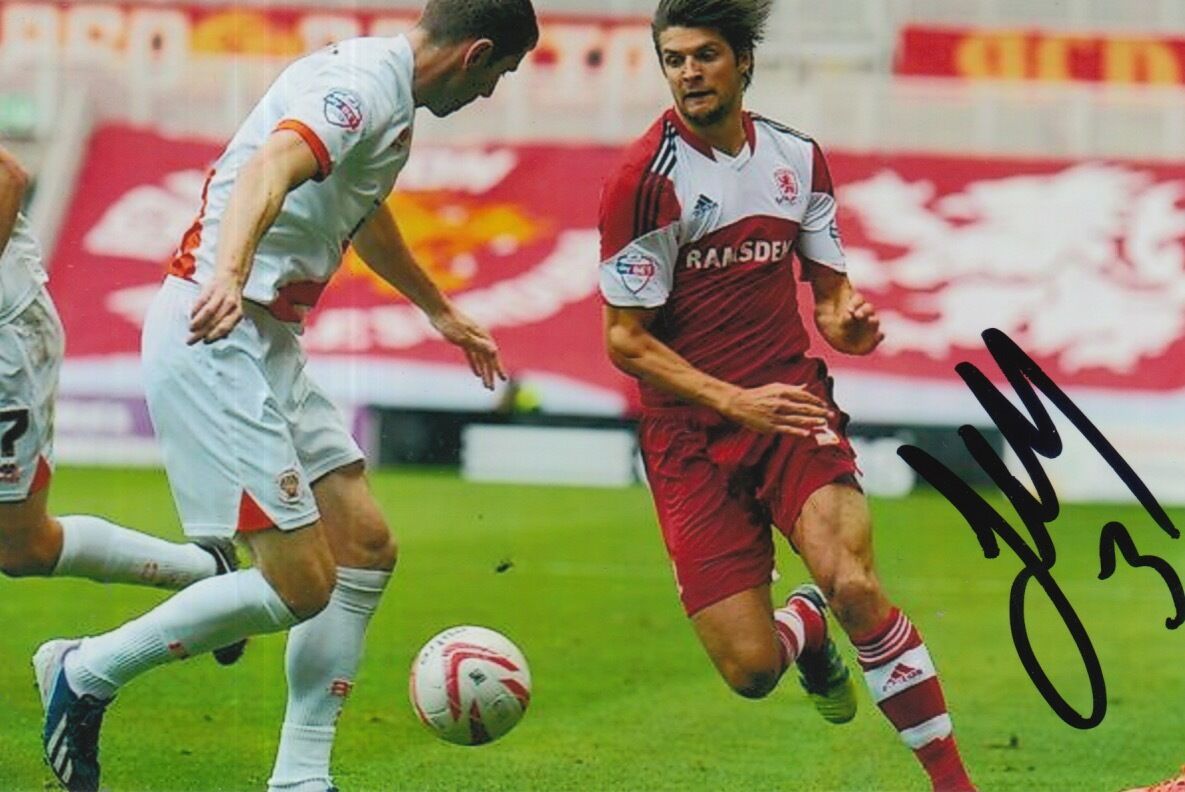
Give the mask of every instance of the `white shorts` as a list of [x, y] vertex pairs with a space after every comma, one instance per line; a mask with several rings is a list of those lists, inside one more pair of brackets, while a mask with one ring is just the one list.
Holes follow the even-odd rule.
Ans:
[[142, 359], [148, 407], [157, 434], [176, 505], [186, 534], [193, 537], [230, 535], [274, 527], [288, 531], [310, 524], [320, 518], [310, 485], [332, 471], [363, 459], [363, 454], [346, 427], [339, 411], [305, 373], [306, 360], [294, 330], [254, 303], [244, 303], [245, 317], [227, 337], [215, 343], [188, 345], [190, 313], [200, 290], [196, 284], [169, 276], [154, 299], [145, 320], [142, 341]]
[[54, 406], [62, 357], [64, 353], [64, 330], [47, 291], [42, 287], [32, 302], [12, 319], [0, 326], [0, 503], [21, 502], [48, 484], [53, 464], [53, 432]]

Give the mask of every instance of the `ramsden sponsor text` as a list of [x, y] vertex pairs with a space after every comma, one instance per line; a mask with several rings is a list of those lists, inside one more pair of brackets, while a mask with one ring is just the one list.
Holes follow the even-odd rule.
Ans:
[[736, 246], [710, 247], [705, 249], [692, 249], [687, 252], [684, 265], [688, 269], [725, 269], [735, 263], [742, 264], [752, 262], [760, 264], [779, 261], [789, 255], [793, 247], [793, 241], [748, 240]]

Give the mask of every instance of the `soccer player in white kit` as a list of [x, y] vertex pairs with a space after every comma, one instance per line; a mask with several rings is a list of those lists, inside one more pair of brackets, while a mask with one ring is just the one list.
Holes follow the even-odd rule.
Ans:
[[[53, 469], [53, 419], [59, 372], [64, 350], [63, 328], [45, 285], [47, 281], [40, 246], [20, 208], [28, 185], [28, 176], [12, 154], [0, 146], [0, 572], [9, 577], [49, 576], [85, 578], [104, 583], [127, 583], [177, 589], [237, 566], [230, 542], [210, 539], [201, 545], [173, 543], [123, 527], [92, 515], [50, 516], [47, 504]], [[242, 651], [241, 643], [218, 652], [220, 663], [234, 662]]]
[[[294, 62], [278, 77], [215, 164], [203, 193], [201, 214], [184, 238], [168, 277], [145, 319], [143, 356], [148, 401], [184, 529], [190, 536], [242, 538], [253, 551], [256, 567], [193, 585], [146, 614], [102, 636], [47, 642], [34, 660], [46, 700], [45, 752], [57, 776], [68, 789], [93, 790], [99, 786], [98, 737], [103, 710], [123, 685], [150, 668], [252, 635], [291, 628], [287, 652], [289, 700], [269, 789], [299, 792], [332, 790], [329, 763], [336, 722], [360, 661], [364, 633], [396, 562], [396, 546], [365, 479], [361, 452], [327, 398], [306, 375], [297, 336], [300, 322], [339, 265], [343, 249], [351, 243], [369, 267], [418, 306], [445, 339], [460, 347], [486, 388], [504, 375], [496, 346], [487, 332], [451, 305], [413, 258], [384, 202], [409, 154], [415, 109], [421, 105], [442, 117], [493, 91], [502, 74], [514, 70], [539, 37], [531, 0], [429, 0], [420, 19], [405, 36], [346, 40]], [[74, 782], [59, 767], [72, 767]]]

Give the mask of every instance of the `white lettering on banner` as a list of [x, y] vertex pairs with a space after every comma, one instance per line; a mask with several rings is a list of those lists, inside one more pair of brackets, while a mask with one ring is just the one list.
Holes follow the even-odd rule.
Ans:
[[704, 249], [695, 248], [688, 251], [685, 261], [685, 268], [698, 270], [727, 268], [733, 264], [755, 262], [759, 264], [780, 261], [790, 254], [794, 243], [789, 241], [747, 240], [736, 246], [717, 246]]
[[[381, 13], [335, 9], [310, 9], [295, 14], [232, 5], [210, 7], [197, 3], [164, 9], [150, 2], [127, 5], [108, 3], [64, 3], [33, 0], [0, 4], [0, 63], [39, 61], [50, 65], [65, 61], [111, 67], [130, 60], [133, 66], [162, 63], [171, 67], [162, 72], [172, 80], [182, 76], [176, 64], [194, 56], [262, 57], [279, 56], [289, 59], [344, 38], [362, 35], [391, 36], [408, 30], [417, 15], [406, 10]], [[546, 70], [555, 78], [547, 82], [558, 95], [580, 100], [588, 96], [586, 80], [595, 75], [624, 84], [641, 75], [649, 76], [652, 65], [649, 27], [646, 23], [590, 17], [587, 22], [554, 22], [545, 17], [539, 50], [527, 66]], [[154, 13], [161, 14], [155, 25], [135, 24], [138, 15]], [[168, 17], [164, 31], [153, 30]], [[179, 24], [185, 35], [177, 36]]]
[[[598, 256], [599, 234], [592, 229], [561, 232], [553, 252], [532, 270], [486, 288], [472, 290], [451, 297], [460, 309], [490, 329], [536, 323], [548, 319], [570, 304], [584, 299], [596, 292], [598, 273], [596, 267], [580, 267], [572, 262], [593, 261]], [[303, 344], [310, 352], [355, 352], [373, 349], [384, 350], [406, 349], [439, 337], [422, 313], [412, 306], [401, 304], [368, 308], [326, 309], [314, 313], [312, 323], [304, 333]]]
[[[600, 236], [594, 230], [561, 232], [554, 251], [536, 267], [521, 275], [485, 288], [454, 295], [452, 299], [466, 313], [492, 329], [530, 324], [548, 319], [570, 304], [584, 299], [597, 291], [597, 271], [595, 267], [578, 268], [572, 262], [596, 260]], [[312, 352], [357, 352], [375, 349], [405, 349], [439, 337], [421, 311], [405, 303], [364, 308], [334, 308], [317, 311], [303, 336], [303, 345]], [[106, 296], [106, 310], [140, 326], [160, 284], [154, 283], [117, 290]]]
[[124, 435], [135, 431], [135, 419], [131, 408], [128, 403], [116, 400], [80, 400], [64, 398], [58, 400], [55, 406], [55, 431], [67, 434], [85, 433], [103, 435]]
[[14, 65], [40, 61], [49, 64], [69, 63], [111, 68], [127, 61], [134, 66], [152, 66], [159, 70], [154, 77], [176, 77], [189, 54], [191, 25], [188, 15], [182, 11], [149, 7], [125, 9], [111, 5], [83, 4], [69, 8], [61, 8], [49, 3], [17, 3], [4, 4], [0, 12], [0, 62]]
[[891, 170], [842, 188], [839, 203], [857, 214], [870, 242], [905, 249], [905, 253], [884, 260], [868, 248], [848, 251], [853, 280], [870, 293], [893, 286], [914, 292], [901, 303], [902, 310], [881, 310], [887, 352], [920, 352], [942, 360], [958, 349], [979, 347], [983, 327], [998, 327], [1035, 355], [1055, 357], [1065, 372], [1101, 367], [1121, 374], [1137, 370], [1142, 358], [1158, 357], [1185, 335], [1185, 181], [1155, 182], [1149, 173], [1121, 165], [1088, 163], [1045, 175], [1027, 175], [968, 183], [960, 192], [938, 197], [932, 182], [908, 182]]
[[413, 25], [415, 20], [414, 16], [410, 17], [380, 17], [375, 19], [372, 23], [369, 31], [369, 35], [383, 37], [392, 37], [407, 32]]
[[532, 87], [547, 101], [558, 104], [581, 105], [603, 100], [603, 93], [589, 90], [588, 79], [599, 76], [612, 86], [607, 90], [620, 90], [623, 85], [628, 96], [646, 96], [648, 88], [661, 84], [653, 82], [653, 43], [649, 27], [646, 23], [598, 24], [594, 19], [586, 23], [552, 22], [545, 19], [541, 29], [541, 38], [534, 55], [528, 62], [530, 68], [546, 74], [550, 78]]
[[326, 348], [339, 352], [355, 352], [369, 349], [370, 339], [367, 331], [368, 310], [360, 308], [336, 308], [325, 312], [333, 315], [327, 322], [320, 318], [316, 319], [319, 340]]
[[[83, 244], [87, 252], [103, 256], [129, 258], [159, 264], [170, 256], [198, 211], [198, 203], [205, 177], [202, 171], [190, 170], [167, 174], [162, 185], [139, 185], [124, 193], [108, 207], [99, 220], [84, 237]], [[412, 191], [453, 190], [478, 195], [489, 191], [502, 182], [518, 164], [518, 155], [511, 149], [480, 150], [428, 148], [418, 152], [400, 176], [399, 188]]]
[[155, 185], [140, 185], [125, 193], [106, 210], [98, 222], [83, 238], [83, 248], [94, 255], [128, 258], [146, 261], [159, 265], [173, 253], [185, 231], [192, 222], [199, 208], [197, 198], [201, 193], [206, 174], [196, 170], [171, 173], [165, 177], [163, 187]]
[[487, 192], [503, 181], [518, 165], [518, 156], [513, 150], [505, 148], [486, 151], [470, 148], [453, 149], [449, 148], [424, 148], [415, 152], [399, 175], [398, 189], [411, 191], [450, 190], [462, 191], [477, 195]]
[[148, 284], [117, 290], [108, 294], [105, 300], [105, 308], [111, 313], [121, 317], [136, 326], [142, 326], [147, 312], [156, 294], [160, 288], [160, 281], [154, 281]]
[[62, 40], [59, 25], [59, 12], [54, 6], [40, 4], [13, 3], [0, 8], [0, 62], [15, 64], [27, 63], [39, 60], [56, 62], [62, 45]]
[[[191, 56], [192, 33], [199, 22], [224, 16], [229, 24], [236, 24], [234, 8], [208, 10], [196, 5], [179, 9], [161, 9], [153, 5], [125, 6], [87, 3], [65, 8], [49, 2], [15, 2], [4, 4], [0, 18], [0, 61], [8, 63], [35, 60], [54, 62], [60, 52], [70, 62], [110, 66], [130, 58], [134, 64], [164, 62], [173, 66]], [[299, 16], [292, 31], [286, 30], [283, 22], [273, 22], [260, 32], [273, 35], [294, 32], [304, 53], [344, 38], [362, 35], [393, 35], [408, 28], [415, 15], [362, 15], [316, 11]], [[266, 10], [258, 12], [267, 25], [270, 21]], [[245, 54], [228, 50], [224, 54], [241, 57]], [[150, 25], [137, 18], [148, 15]], [[293, 57], [300, 52], [285, 53]]]
[[84, 5], [72, 10], [66, 18], [65, 33], [65, 50], [75, 62], [86, 65], [105, 66], [114, 65], [124, 29], [124, 13], [116, 7], [97, 5]]
[[[368, 309], [359, 309], [355, 329], [357, 336], [351, 342], [351, 350], [380, 349], [400, 349], [409, 348], [437, 336], [424, 314], [416, 309], [405, 305], [387, 305]], [[330, 310], [313, 319], [317, 327], [334, 312]], [[306, 331], [305, 343], [309, 349], [316, 349], [318, 341], [310, 342]], [[332, 347], [323, 347], [324, 351], [332, 351]]]
[[137, 10], [131, 12], [126, 45], [128, 58], [135, 65], [151, 65], [151, 71], [158, 82], [168, 82], [177, 78], [181, 73], [186, 62], [189, 43], [189, 24], [184, 14], [175, 10], [155, 9]]

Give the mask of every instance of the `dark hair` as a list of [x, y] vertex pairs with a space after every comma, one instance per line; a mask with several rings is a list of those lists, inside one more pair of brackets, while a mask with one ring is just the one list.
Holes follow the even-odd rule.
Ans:
[[468, 39], [489, 38], [494, 44], [493, 59], [498, 60], [510, 55], [516, 55], [527, 52], [537, 44], [539, 36], [538, 22], [530, 0], [428, 0], [417, 25], [426, 31], [432, 43], [451, 44]]
[[[661, 0], [652, 21], [652, 35], [655, 48], [661, 58], [659, 43], [660, 34], [670, 27], [703, 28], [713, 29], [725, 39], [738, 59], [747, 54], [752, 59], [756, 45], [763, 40], [765, 29], [772, 7], [773, 0]], [[744, 84], [747, 89], [752, 80], [753, 66], [744, 76]]]

